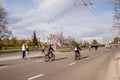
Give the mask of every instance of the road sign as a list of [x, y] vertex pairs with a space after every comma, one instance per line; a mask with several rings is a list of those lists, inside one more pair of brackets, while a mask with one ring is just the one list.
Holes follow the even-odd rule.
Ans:
[[52, 39], [52, 42], [57, 42], [57, 40], [56, 39]]
[[56, 38], [56, 35], [52, 35], [52, 38]]

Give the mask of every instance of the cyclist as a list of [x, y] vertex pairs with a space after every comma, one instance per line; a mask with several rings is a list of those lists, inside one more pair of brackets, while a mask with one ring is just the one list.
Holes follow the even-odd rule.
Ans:
[[81, 49], [78, 44], [77, 46], [76, 44], [75, 50], [74, 48], [75, 55], [76, 57], [78, 53], [79, 57], [81, 57], [80, 52], [78, 52], [82, 50]]
[[54, 50], [52, 46], [53, 45], [49, 45], [47, 51], [46, 50], [44, 59], [47, 63], [51, 58], [51, 61], [54, 61], [55, 60], [55, 56], [53, 52], [54, 52]]
[[48, 50], [49, 54], [53, 55], [55, 54], [53, 54], [54, 50], [52, 46], [53, 45], [49, 45]]

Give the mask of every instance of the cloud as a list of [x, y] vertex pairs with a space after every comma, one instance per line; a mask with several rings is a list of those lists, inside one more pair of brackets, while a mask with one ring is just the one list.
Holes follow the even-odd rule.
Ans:
[[23, 9], [19, 10], [21, 9], [16, 8], [15, 10], [16, 10], [13, 16], [14, 17], [19, 18], [22, 20], [15, 24], [16, 25], [20, 26], [18, 25], [30, 24], [28, 23], [39, 21], [39, 22], [48, 21], [56, 19], [56, 17], [61, 16], [61, 14], [67, 10], [69, 8], [70, 4], [68, 4], [68, 2], [70, 3], [70, 0], [59, 0], [61, 1], [53, 0], [48, 1], [50, 0], [39, 1], [41, 0], [34, 0], [35, 2], [33, 3], [36, 3], [36, 6], [34, 6], [26, 11]]
[[[19, 7], [13, 4], [5, 6], [8, 8], [8, 9], [10, 20], [11, 29], [15, 36], [19, 36], [19, 38], [28, 37], [33, 34], [33, 31], [36, 31], [38, 37], [42, 37], [42, 33], [44, 29], [46, 35], [50, 33], [63, 31], [64, 34], [67, 38], [67, 36], [71, 36], [78, 40], [83, 37], [87, 37], [92, 35], [96, 36], [100, 36], [105, 38], [110, 37], [111, 33], [109, 33], [109, 29], [111, 28], [112, 17], [112, 10], [104, 11], [103, 13], [105, 17], [106, 21], [106, 22], [102, 22], [105, 21], [105, 20], [100, 17], [101, 16], [97, 17], [89, 10], [84, 6], [78, 6], [78, 3], [77, 6], [73, 6], [75, 2], [75, 0], [32, 0], [32, 4], [30, 4], [31, 6], [26, 8], [25, 6]], [[107, 24], [105, 23], [107, 22]], [[25, 34], [26, 32], [26, 36]], [[5, 1], [4, 2], [5, 4]]]

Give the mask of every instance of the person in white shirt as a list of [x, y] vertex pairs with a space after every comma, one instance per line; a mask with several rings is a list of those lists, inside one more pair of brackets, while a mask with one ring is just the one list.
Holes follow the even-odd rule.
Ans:
[[22, 58], [25, 59], [26, 53], [26, 47], [25, 46], [27, 45], [23, 44], [22, 47]]

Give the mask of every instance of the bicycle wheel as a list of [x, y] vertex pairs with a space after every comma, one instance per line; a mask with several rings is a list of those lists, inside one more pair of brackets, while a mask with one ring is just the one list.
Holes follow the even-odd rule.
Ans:
[[48, 55], [45, 55], [44, 60], [46, 62], [50, 61], [48, 60], [50, 59]]
[[78, 56], [78, 60], [82, 59], [81, 58], [81, 54], [79, 52]]
[[55, 55], [53, 53], [51, 56], [51, 60], [54, 61], [55, 59]]
[[75, 53], [75, 62], [77, 59], [77, 55]]

